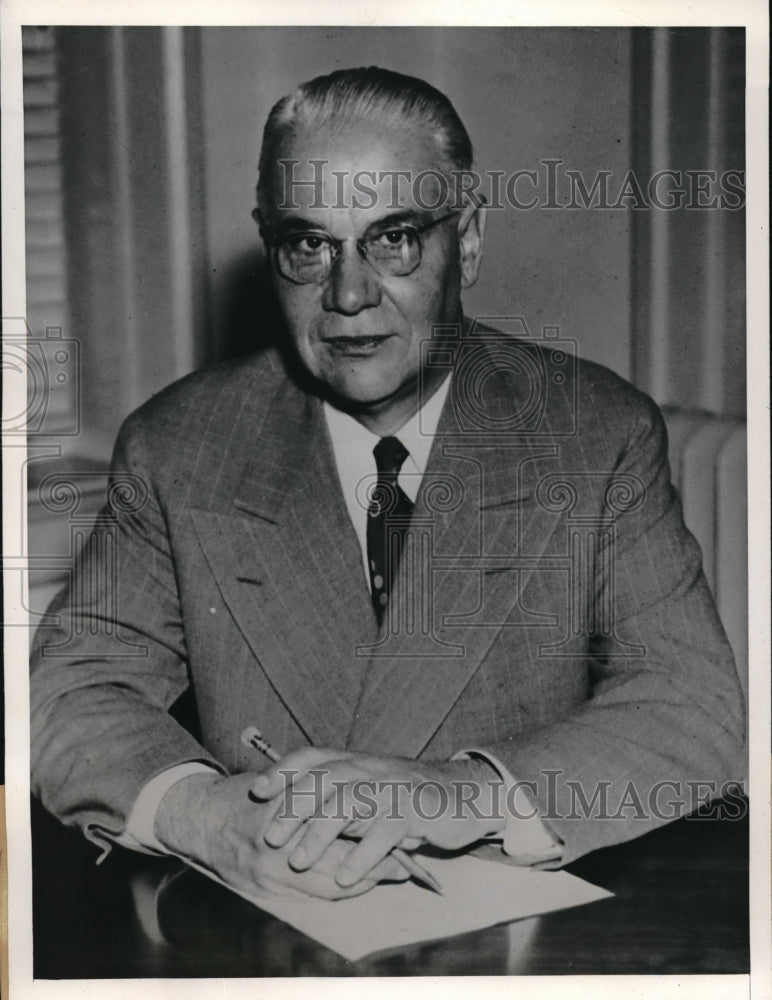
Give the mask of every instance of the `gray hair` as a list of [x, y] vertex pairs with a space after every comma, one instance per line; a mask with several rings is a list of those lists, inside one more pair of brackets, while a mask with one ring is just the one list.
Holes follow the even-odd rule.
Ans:
[[461, 171], [471, 170], [473, 153], [469, 135], [449, 99], [441, 92], [422, 79], [371, 66], [337, 71], [302, 84], [295, 92], [280, 99], [271, 110], [264, 129], [259, 164], [259, 178], [257, 186], [258, 213], [262, 221], [271, 202], [271, 174], [283, 142], [303, 126], [317, 126], [334, 122], [338, 124], [365, 120], [378, 116], [379, 122], [401, 124], [412, 123], [432, 133], [445, 168]]

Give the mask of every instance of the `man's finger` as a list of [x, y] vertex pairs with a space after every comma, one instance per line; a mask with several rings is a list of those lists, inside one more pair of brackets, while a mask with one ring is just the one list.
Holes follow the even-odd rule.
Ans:
[[369, 872], [366, 880], [385, 881], [406, 881], [412, 876], [403, 865], [390, 853]]
[[325, 782], [325, 772], [313, 770], [301, 781], [288, 787], [285, 792], [277, 797], [277, 803], [271, 820], [264, 832], [265, 842], [273, 847], [279, 847], [287, 843], [306, 821], [315, 816], [333, 815], [335, 806], [329, 795], [329, 789]]
[[368, 811], [352, 800], [352, 788], [362, 784], [364, 779], [356, 763], [349, 760], [336, 760], [327, 765], [320, 765], [311, 769], [304, 776], [292, 781], [282, 796], [277, 796], [273, 817], [264, 834], [266, 843], [275, 847], [284, 845], [300, 826], [315, 817], [333, 820], [345, 820], [344, 827], [353, 819], [366, 819], [375, 813], [374, 807]]
[[[359, 891], [365, 891], [379, 881], [406, 881], [410, 876], [406, 870], [390, 853], [368, 873], [365, 878], [341, 890], [348, 892], [359, 887], [364, 887]], [[328, 849], [317, 862], [311, 871], [321, 875], [326, 875], [334, 882], [337, 872], [356, 847], [355, 842], [338, 839]]]
[[289, 753], [275, 763], [255, 779], [251, 789], [252, 796], [260, 800], [271, 799], [300, 780], [312, 769], [339, 759], [345, 759], [350, 756], [347, 752], [328, 748], [305, 747]]
[[366, 877], [371, 877], [370, 873], [389, 856], [392, 849], [401, 839], [400, 824], [376, 824], [354, 848], [338, 868], [335, 878], [337, 883], [343, 887], [351, 886]]
[[317, 816], [309, 819], [306, 823], [303, 835], [290, 855], [289, 864], [294, 870], [304, 870], [314, 865], [340, 836], [349, 824], [349, 818], [344, 816], [338, 817]]

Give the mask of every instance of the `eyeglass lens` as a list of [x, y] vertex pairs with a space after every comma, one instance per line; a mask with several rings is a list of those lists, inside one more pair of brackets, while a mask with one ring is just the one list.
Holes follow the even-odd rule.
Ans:
[[[299, 283], [321, 283], [329, 275], [333, 262], [342, 251], [326, 234], [292, 234], [279, 242], [277, 249], [278, 265], [284, 275]], [[418, 232], [413, 227], [402, 227], [382, 232], [358, 243], [358, 248], [377, 272], [385, 276], [404, 276], [415, 270], [421, 259], [421, 244]]]

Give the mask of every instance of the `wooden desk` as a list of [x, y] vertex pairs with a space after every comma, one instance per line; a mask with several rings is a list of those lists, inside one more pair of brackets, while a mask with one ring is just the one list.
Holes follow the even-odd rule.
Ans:
[[624, 845], [597, 852], [569, 866], [569, 871], [616, 893], [614, 899], [374, 956], [352, 964], [196, 873], [185, 871], [158, 893], [160, 883], [181, 869], [174, 863], [116, 849], [102, 866], [95, 867], [95, 849], [77, 834], [62, 828], [36, 805], [33, 810], [34, 974], [36, 978], [206, 977], [539, 974], [634, 974], [743, 973], [748, 971], [748, 820], [686, 818]]

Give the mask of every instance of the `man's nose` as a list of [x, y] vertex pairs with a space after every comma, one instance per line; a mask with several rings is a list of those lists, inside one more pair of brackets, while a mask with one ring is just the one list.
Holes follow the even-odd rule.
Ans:
[[322, 301], [323, 308], [328, 311], [334, 311], [349, 315], [354, 315], [367, 308], [380, 305], [382, 291], [375, 272], [356, 246], [349, 245], [342, 247], [339, 255], [333, 263], [330, 273], [325, 283]]

